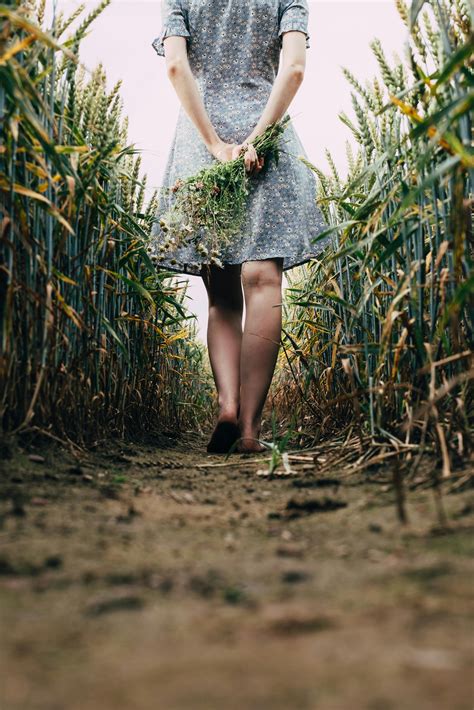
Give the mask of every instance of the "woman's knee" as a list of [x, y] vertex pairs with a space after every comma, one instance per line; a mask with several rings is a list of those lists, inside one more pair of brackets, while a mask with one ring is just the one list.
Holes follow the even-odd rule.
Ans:
[[282, 259], [267, 259], [265, 260], [253, 261], [245, 262], [242, 266], [242, 283], [245, 291], [252, 289], [273, 288], [281, 288], [282, 278]]

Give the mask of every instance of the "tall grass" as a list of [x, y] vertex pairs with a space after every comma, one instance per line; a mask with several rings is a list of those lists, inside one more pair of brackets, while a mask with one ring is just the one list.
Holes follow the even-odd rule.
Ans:
[[474, 104], [472, 9], [467, 0], [415, 0], [411, 7], [398, 0], [396, 6], [409, 31], [405, 60], [388, 61], [378, 39], [371, 44], [381, 74], [364, 86], [345, 68], [344, 73], [350, 85], [354, 116], [339, 115], [357, 141], [356, 152], [348, 146], [348, 175], [342, 179], [328, 150], [329, 173], [309, 164], [317, 175], [319, 203], [328, 222], [334, 245], [320, 260], [294, 272], [288, 289], [281, 360], [274, 395], [281, 412], [295, 412], [300, 433], [307, 441], [345, 430], [346, 441], [355, 441], [362, 458], [373, 455], [371, 444], [388, 445], [412, 458], [426, 448], [439, 455], [445, 476], [472, 451], [473, 393], [473, 335], [474, 291], [472, 225], [472, 192], [474, 169], [472, 146], [472, 111]]
[[146, 177], [140, 177], [140, 156], [127, 142], [127, 120], [122, 118], [120, 82], [108, 92], [103, 68], [99, 65], [88, 77], [78, 60], [80, 44], [93, 20], [105, 9], [111, 0], [103, 0], [92, 13], [81, 19], [82, 6], [71, 17], [55, 16], [50, 27], [44, 29], [45, 0], [0, 5], [0, 339], [0, 415], [3, 432], [35, 428], [79, 441], [90, 441], [107, 434], [122, 435], [197, 424], [202, 409], [207, 406], [210, 389], [203, 361], [203, 351], [193, 338], [194, 325], [185, 307], [185, 287], [162, 272], [157, 274], [144, 247], [156, 206], [156, 193], [145, 202]]

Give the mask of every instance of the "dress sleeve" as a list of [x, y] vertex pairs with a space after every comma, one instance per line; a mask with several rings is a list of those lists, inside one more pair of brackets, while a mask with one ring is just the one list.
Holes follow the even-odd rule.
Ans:
[[161, 4], [162, 26], [160, 35], [152, 42], [152, 46], [159, 56], [165, 56], [163, 41], [167, 36], [181, 36], [189, 38], [190, 36], [186, 13], [183, 9], [181, 0], [162, 0]]
[[294, 30], [303, 32], [306, 37], [306, 48], [310, 48], [308, 29], [308, 22], [309, 10], [307, 0], [280, 0], [279, 11], [279, 30], [278, 34], [280, 39], [280, 47], [282, 42], [282, 33]]

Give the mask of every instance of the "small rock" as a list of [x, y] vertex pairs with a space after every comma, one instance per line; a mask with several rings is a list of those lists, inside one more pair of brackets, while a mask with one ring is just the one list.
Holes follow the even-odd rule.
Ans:
[[30, 500], [30, 504], [36, 506], [44, 506], [48, 504], [48, 499], [40, 497], [34, 497]]
[[303, 544], [297, 543], [288, 543], [280, 545], [276, 548], [276, 554], [281, 557], [292, 558], [302, 558], [305, 553], [305, 548]]
[[230, 551], [232, 551], [236, 549], [236, 543], [235, 536], [231, 533], [229, 533], [225, 535], [224, 540], [225, 547]]
[[45, 462], [45, 458], [43, 456], [36, 454], [30, 454], [28, 457], [29, 460], [36, 463], [43, 463]]

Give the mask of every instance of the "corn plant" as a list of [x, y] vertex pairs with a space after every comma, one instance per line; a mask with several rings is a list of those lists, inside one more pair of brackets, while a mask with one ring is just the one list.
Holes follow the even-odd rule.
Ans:
[[282, 412], [293, 411], [298, 400], [299, 432], [309, 441], [343, 430], [347, 442], [354, 441], [361, 457], [367, 456], [372, 445], [388, 444], [415, 462], [422, 450], [431, 450], [442, 461], [444, 477], [472, 451], [473, 314], [474, 294], [472, 223], [472, 190], [474, 171], [472, 144], [472, 111], [474, 104], [472, 9], [466, 0], [415, 0], [410, 7], [400, 0], [396, 6], [409, 31], [405, 59], [389, 62], [378, 39], [371, 43], [381, 74], [363, 86], [348, 69], [343, 70], [350, 85], [354, 116], [339, 115], [356, 139], [357, 150], [347, 147], [348, 169], [346, 178], [340, 176], [328, 151], [329, 173], [307, 162], [317, 177], [317, 199], [327, 221], [333, 244], [320, 259], [294, 271], [288, 286], [282, 350], [275, 398]]
[[145, 248], [157, 204], [156, 192], [146, 201], [146, 176], [140, 177], [140, 155], [127, 142], [127, 120], [122, 118], [120, 82], [108, 92], [105, 73], [101, 64], [88, 77], [79, 61], [79, 46], [90, 25], [111, 0], [105, 0], [81, 21], [82, 7], [69, 18], [55, 14], [49, 29], [43, 29], [45, 0], [0, 5], [0, 415], [3, 431], [21, 431], [31, 428], [78, 441], [93, 441], [105, 434], [124, 435], [197, 424], [209, 400], [210, 389], [202, 348], [195, 342], [194, 324], [186, 309], [186, 287], [164, 272], [156, 273]]

